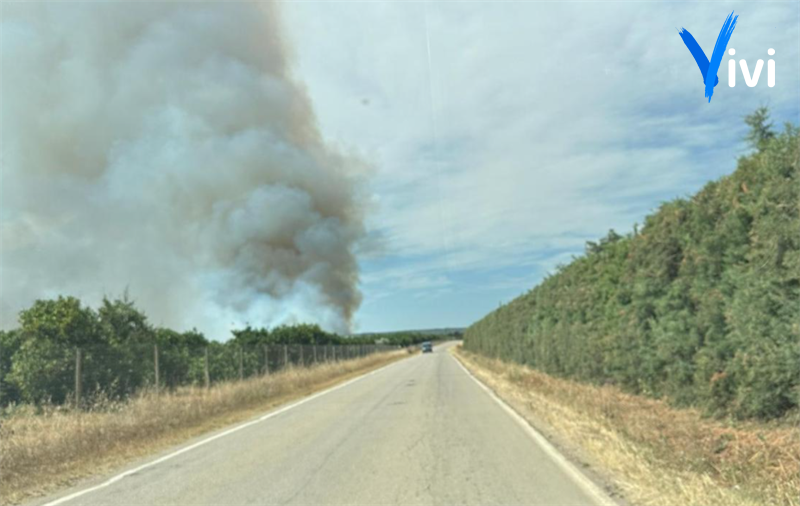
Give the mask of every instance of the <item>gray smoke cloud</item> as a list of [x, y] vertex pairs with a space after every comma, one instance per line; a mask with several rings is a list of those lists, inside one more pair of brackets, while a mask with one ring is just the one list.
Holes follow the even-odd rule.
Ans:
[[231, 324], [271, 325], [294, 321], [315, 321], [332, 330], [346, 331], [360, 302], [355, 246], [364, 235], [364, 179], [369, 170], [357, 159], [323, 144], [308, 97], [291, 75], [275, 6], [251, 3], [71, 3], [2, 5], [1, 152], [2, 158], [0, 280], [2, 284], [0, 317], [3, 328], [16, 325], [17, 312], [38, 298], [71, 293], [94, 305], [105, 294], [116, 296], [126, 289], [156, 324], [205, 330], [211, 338], [226, 338]]

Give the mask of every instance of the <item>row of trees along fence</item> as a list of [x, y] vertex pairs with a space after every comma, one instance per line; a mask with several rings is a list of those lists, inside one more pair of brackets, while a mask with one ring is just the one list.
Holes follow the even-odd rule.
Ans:
[[233, 346], [212, 342], [205, 346], [169, 346], [146, 344], [110, 347], [102, 345], [76, 347], [70, 346], [49, 346], [46, 355], [37, 357], [42, 367], [32, 373], [23, 384], [28, 391], [24, 392], [26, 398], [59, 404], [68, 403], [78, 406], [99, 395], [109, 398], [121, 398], [143, 389], [152, 389], [157, 392], [184, 386], [209, 386], [219, 382], [242, 380], [259, 375], [267, 375], [289, 367], [307, 367], [322, 363], [351, 359], [396, 349], [396, 345], [380, 344], [328, 345], [272, 344]]
[[181, 332], [150, 324], [145, 313], [125, 293], [120, 299], [104, 298], [96, 309], [71, 296], [35, 300], [30, 307], [20, 311], [18, 316], [19, 328], [0, 330], [0, 407], [13, 405], [75, 402], [78, 393], [83, 400], [93, 396], [121, 399], [143, 388], [167, 389], [187, 385], [203, 386], [222, 381], [231, 381], [278, 370], [290, 364], [297, 366], [354, 357], [413, 344], [429, 339], [424, 333], [414, 331], [345, 336], [323, 330], [318, 325], [301, 323], [267, 328], [248, 327], [232, 331], [232, 337], [224, 342], [207, 340], [197, 329]]

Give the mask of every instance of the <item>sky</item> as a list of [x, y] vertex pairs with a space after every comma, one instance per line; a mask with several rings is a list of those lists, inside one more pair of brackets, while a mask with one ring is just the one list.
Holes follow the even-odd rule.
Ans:
[[[355, 331], [382, 331], [467, 325], [534, 286], [557, 267], [583, 252], [585, 243], [605, 235], [610, 228], [625, 234], [664, 201], [693, 194], [707, 182], [734, 171], [737, 158], [747, 153], [743, 117], [762, 105], [769, 106], [778, 129], [785, 121], [800, 122], [800, 4], [793, 2], [413, 2], [283, 2], [281, 12], [284, 33], [292, 52], [291, 75], [306, 89], [326, 142], [364, 161], [370, 168], [367, 237], [357, 248], [363, 301], [355, 316]], [[724, 21], [731, 11], [740, 17], [728, 46], [753, 69], [758, 59], [766, 60], [757, 87], [746, 87], [740, 70], [735, 88], [728, 87], [728, 54], [723, 58], [712, 102], [705, 100], [702, 76], [677, 31], [685, 26], [709, 56]], [[776, 86], [766, 86], [767, 49], [775, 48]]]
[[[128, 294], [154, 325], [183, 330], [197, 328], [216, 341], [230, 338], [230, 329], [309, 322], [337, 332], [369, 332], [466, 326], [530, 289], [611, 229], [626, 234], [665, 201], [693, 194], [709, 181], [731, 173], [746, 152], [744, 116], [767, 105], [778, 128], [787, 121], [800, 125], [800, 6], [799, 2], [397, 1], [284, 0], [278, 3], [228, 2], [3, 2], [0, 11], [0, 330], [18, 326], [18, 314], [36, 299], [72, 295], [94, 309], [106, 298]], [[740, 16], [728, 47], [754, 71], [757, 61], [775, 60], [776, 86], [768, 87], [765, 64], [756, 87], [747, 87], [738, 67], [736, 87], [728, 87], [728, 55], [723, 57], [712, 102], [706, 100], [702, 76], [678, 30], [688, 28], [708, 56], [730, 11]]]

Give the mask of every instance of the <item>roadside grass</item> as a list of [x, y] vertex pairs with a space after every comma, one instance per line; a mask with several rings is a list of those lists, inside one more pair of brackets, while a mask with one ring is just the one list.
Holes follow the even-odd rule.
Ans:
[[768, 423], [723, 421], [705, 418], [697, 410], [672, 408], [664, 402], [624, 393], [615, 387], [589, 385], [556, 378], [529, 368], [488, 358], [465, 351], [459, 346], [454, 353], [466, 367], [531, 423], [554, 439], [608, 481], [629, 503], [645, 506], [701, 505], [730, 506], [800, 506], [800, 430], [788, 420]]
[[412, 351], [399, 350], [345, 361], [325, 363], [306, 368], [289, 368], [270, 375], [217, 385], [209, 389], [198, 387], [185, 387], [158, 395], [153, 392], [144, 392], [124, 402], [108, 402], [99, 400], [90, 409], [79, 412], [64, 407], [50, 406], [41, 407], [19, 406], [0, 420], [0, 504], [16, 504], [29, 498], [46, 494], [74, 483], [81, 478], [106, 472], [134, 459], [146, 456], [204, 433], [254, 416], [279, 405], [324, 389], [408, 356]]

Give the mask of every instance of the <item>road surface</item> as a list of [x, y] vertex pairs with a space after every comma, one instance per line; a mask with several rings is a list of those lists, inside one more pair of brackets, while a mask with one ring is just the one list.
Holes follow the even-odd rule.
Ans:
[[597, 505], [603, 502], [540, 446], [524, 427], [467, 374], [444, 347], [437, 347], [433, 353], [414, 356], [287, 410], [125, 476], [97, 481], [100, 487], [87, 491], [88, 485], [38, 503], [74, 505], [256, 505], [271, 504], [324, 505], [352, 504], [361, 505], [405, 504], [436, 505], [466, 504], [565, 505]]

